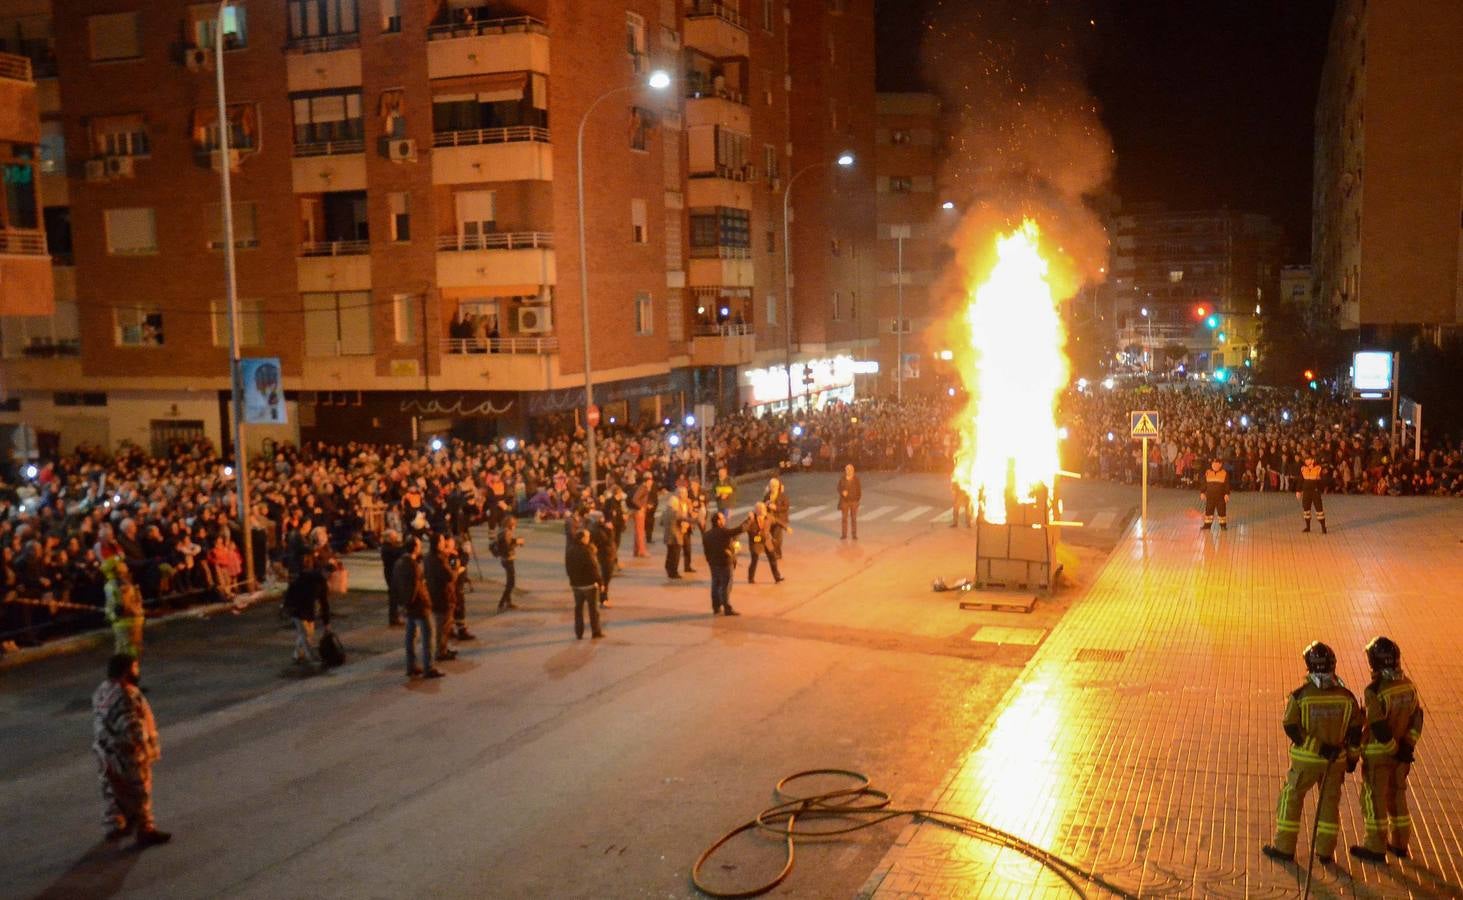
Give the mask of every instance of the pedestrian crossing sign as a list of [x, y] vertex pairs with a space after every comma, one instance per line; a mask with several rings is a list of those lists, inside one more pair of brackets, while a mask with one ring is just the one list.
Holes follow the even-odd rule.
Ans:
[[1159, 433], [1159, 413], [1155, 411], [1130, 411], [1131, 438], [1156, 438]]

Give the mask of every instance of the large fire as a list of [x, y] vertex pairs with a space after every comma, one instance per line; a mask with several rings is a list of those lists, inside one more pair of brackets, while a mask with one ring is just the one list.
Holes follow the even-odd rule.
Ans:
[[1019, 229], [996, 240], [996, 261], [987, 278], [974, 288], [964, 316], [962, 336], [967, 341], [956, 354], [969, 399], [959, 422], [961, 441], [953, 477], [982, 508], [987, 522], [1006, 523], [1008, 501], [1028, 502], [1039, 494], [1047, 497], [1060, 466], [1055, 403], [1069, 376], [1064, 333], [1045, 261], [1039, 251], [1039, 228], [1028, 218]]

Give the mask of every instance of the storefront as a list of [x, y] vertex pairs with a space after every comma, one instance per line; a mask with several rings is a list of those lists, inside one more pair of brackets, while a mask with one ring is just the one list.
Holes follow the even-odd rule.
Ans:
[[[679, 378], [667, 373], [647, 377], [594, 384], [594, 399], [601, 412], [601, 426], [643, 426], [684, 415], [688, 402]], [[579, 387], [549, 391], [523, 392], [519, 395], [530, 432], [534, 434], [571, 428], [580, 424], [584, 403], [584, 389]]]
[[342, 392], [299, 392], [297, 405], [301, 439], [346, 442], [414, 443], [436, 436], [486, 442], [503, 435], [521, 432], [524, 425], [521, 405], [516, 393], [483, 391], [439, 392], [346, 391]]
[[[792, 383], [793, 406], [798, 409], [820, 409], [832, 402], [852, 402], [855, 398], [855, 378], [862, 365], [849, 355], [797, 361], [793, 362]], [[765, 368], [748, 369], [743, 372], [740, 385], [742, 402], [758, 416], [785, 411], [788, 406], [788, 377], [786, 367], [778, 365]]]

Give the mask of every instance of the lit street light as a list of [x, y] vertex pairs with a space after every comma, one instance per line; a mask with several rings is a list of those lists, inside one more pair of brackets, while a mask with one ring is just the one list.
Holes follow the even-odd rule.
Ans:
[[[639, 89], [642, 85], [634, 83], [613, 88], [603, 93], [590, 103], [581, 116], [578, 127], [576, 158], [577, 170], [577, 204], [580, 305], [583, 346], [585, 394], [584, 404], [589, 483], [591, 491], [597, 482], [596, 426], [589, 420], [590, 410], [594, 407], [592, 377], [590, 313], [589, 302], [584, 189], [584, 143], [585, 129], [590, 116], [599, 103], [615, 94]], [[671, 76], [663, 70], [656, 70], [650, 74], [644, 85], [655, 90], [665, 90], [671, 83]]]
[[[789, 223], [791, 191], [798, 178], [812, 170], [827, 164], [819, 162], [807, 165], [793, 175], [785, 186], [783, 200], [784, 294], [785, 331], [786, 335], [785, 350], [785, 362], [787, 385], [788, 412], [791, 413], [793, 406], [793, 384], [792, 361], [793, 331], [792, 308], [790, 223]], [[835, 159], [836, 165], [846, 168], [854, 165], [855, 159], [851, 152], [843, 152]]]

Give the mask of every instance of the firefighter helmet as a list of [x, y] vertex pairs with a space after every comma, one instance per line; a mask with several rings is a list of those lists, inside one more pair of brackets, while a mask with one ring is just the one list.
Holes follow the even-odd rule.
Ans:
[[1308, 672], [1322, 674], [1335, 674], [1337, 658], [1333, 650], [1324, 643], [1318, 641], [1312, 643], [1305, 649], [1303, 656]]
[[1400, 666], [1400, 648], [1393, 640], [1384, 636], [1376, 636], [1368, 643], [1365, 650], [1368, 661], [1372, 670], [1395, 669]]

